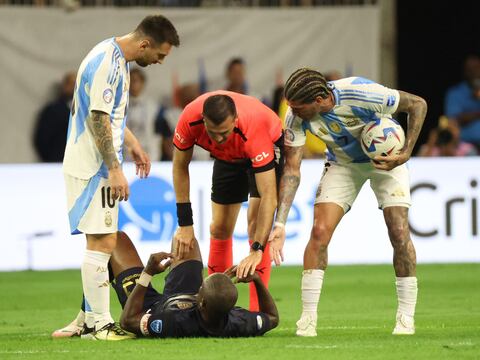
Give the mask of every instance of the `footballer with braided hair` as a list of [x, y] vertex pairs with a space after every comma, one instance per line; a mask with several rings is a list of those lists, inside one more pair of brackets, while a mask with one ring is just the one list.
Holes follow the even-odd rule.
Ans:
[[[284, 86], [284, 94], [289, 106], [285, 123], [285, 165], [279, 188], [279, 205], [273, 230], [269, 239], [274, 260], [278, 266], [283, 259], [282, 249], [285, 241], [285, 224], [300, 181], [300, 167], [307, 130], [325, 142], [328, 150], [326, 162], [314, 204], [314, 222], [309, 241], [304, 252], [304, 269], [302, 277], [302, 295], [303, 311], [297, 326], [297, 336], [316, 336], [317, 309], [328, 259], [328, 246], [335, 229], [345, 213], [349, 211], [363, 184], [369, 180], [384, 216], [394, 253], [393, 261], [396, 277], [398, 305], [394, 335], [414, 334], [414, 315], [417, 297], [416, 258], [415, 249], [410, 237], [408, 222], [408, 211], [410, 204], [409, 174], [405, 163], [410, 157], [426, 116], [427, 104], [422, 98], [402, 91], [390, 89], [362, 77], [353, 77], [327, 82], [323, 74], [311, 68], [301, 68], [292, 73]], [[359, 142], [364, 125], [372, 121], [391, 116], [395, 111], [408, 113], [408, 130], [404, 148], [396, 155], [375, 157], [373, 162], [363, 151]]]

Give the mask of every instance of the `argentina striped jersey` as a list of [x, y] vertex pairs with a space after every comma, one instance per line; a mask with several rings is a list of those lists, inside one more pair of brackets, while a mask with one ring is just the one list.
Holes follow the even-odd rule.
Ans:
[[367, 123], [385, 116], [389, 117], [397, 110], [400, 96], [397, 90], [390, 89], [362, 77], [350, 77], [328, 83], [334, 95], [335, 104], [332, 110], [327, 113], [318, 113], [311, 121], [306, 121], [293, 114], [290, 107], [287, 111], [285, 123], [285, 144], [292, 147], [303, 146], [306, 140], [306, 131], [310, 131], [315, 136], [324, 141], [327, 146], [327, 159], [341, 163], [362, 163], [371, 161], [363, 152], [360, 143], [360, 138], [363, 128]]
[[96, 45], [83, 60], [78, 70], [68, 129], [67, 142], [63, 164], [63, 171], [67, 174], [82, 179], [89, 179], [100, 171], [105, 178], [108, 173], [100, 153], [97, 148], [92, 134], [87, 125], [87, 121], [91, 115], [92, 111], [100, 111], [110, 115], [113, 143], [120, 164], [124, 160], [122, 155], [129, 93], [129, 67], [119, 46], [113, 37]]

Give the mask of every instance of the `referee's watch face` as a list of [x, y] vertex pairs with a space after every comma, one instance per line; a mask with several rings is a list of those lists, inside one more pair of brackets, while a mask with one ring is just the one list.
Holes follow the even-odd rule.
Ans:
[[170, 52], [172, 45], [166, 42], [163, 43], [158, 46], [152, 46], [151, 42], [147, 40], [143, 40], [140, 44], [140, 52], [139, 50], [140, 55], [135, 61], [139, 66], [144, 67], [154, 64], [162, 64], [165, 58]]
[[228, 139], [228, 138], [232, 133], [235, 127], [236, 117], [229, 115], [221, 124], [217, 125], [208, 119], [209, 118], [204, 117], [204, 122], [205, 128], [209, 137], [214, 141], [219, 144], [225, 143]]

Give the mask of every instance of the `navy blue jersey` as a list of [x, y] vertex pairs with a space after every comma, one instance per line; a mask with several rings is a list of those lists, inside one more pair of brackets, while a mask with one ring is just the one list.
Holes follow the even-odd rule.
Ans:
[[194, 296], [179, 296], [172, 300], [168, 300], [163, 304], [152, 307], [151, 311], [145, 315], [141, 322], [146, 321], [146, 325], [144, 328], [144, 335], [163, 338], [176, 337], [241, 337], [260, 336], [271, 329], [270, 323], [267, 314], [260, 312], [251, 312], [245, 309], [238, 307], [233, 308], [225, 318], [224, 327], [219, 331], [210, 331], [202, 319]]

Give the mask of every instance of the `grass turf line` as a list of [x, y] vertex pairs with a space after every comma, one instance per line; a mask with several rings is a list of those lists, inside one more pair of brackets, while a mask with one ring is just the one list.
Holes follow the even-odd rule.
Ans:
[[[299, 338], [294, 335], [296, 322], [301, 311], [300, 290], [301, 268], [283, 266], [272, 270], [271, 291], [278, 304], [281, 318], [279, 327], [262, 338], [236, 339], [172, 339], [166, 340], [144, 339], [120, 342], [95, 342], [78, 339], [52, 340], [49, 333], [71, 321], [78, 311], [81, 299], [80, 271], [76, 270], [65, 271], [0, 273], [0, 359], [83, 359], [87, 358], [120, 359], [160, 358], [175, 359], [228, 359], [239, 357], [250, 359], [382, 359], [480, 359], [480, 264], [446, 264], [442, 265], [422, 265], [418, 266], [419, 292], [416, 319], [417, 334], [409, 337], [395, 337], [391, 335], [396, 308], [395, 279], [391, 266], [382, 265], [366, 266], [332, 266], [327, 270], [319, 308], [318, 338]], [[246, 306], [248, 302], [248, 285], [240, 284], [240, 305]], [[115, 295], [112, 291], [112, 314], [117, 320], [121, 311]], [[156, 288], [160, 289], [164, 282], [159, 278], [154, 281]]]

